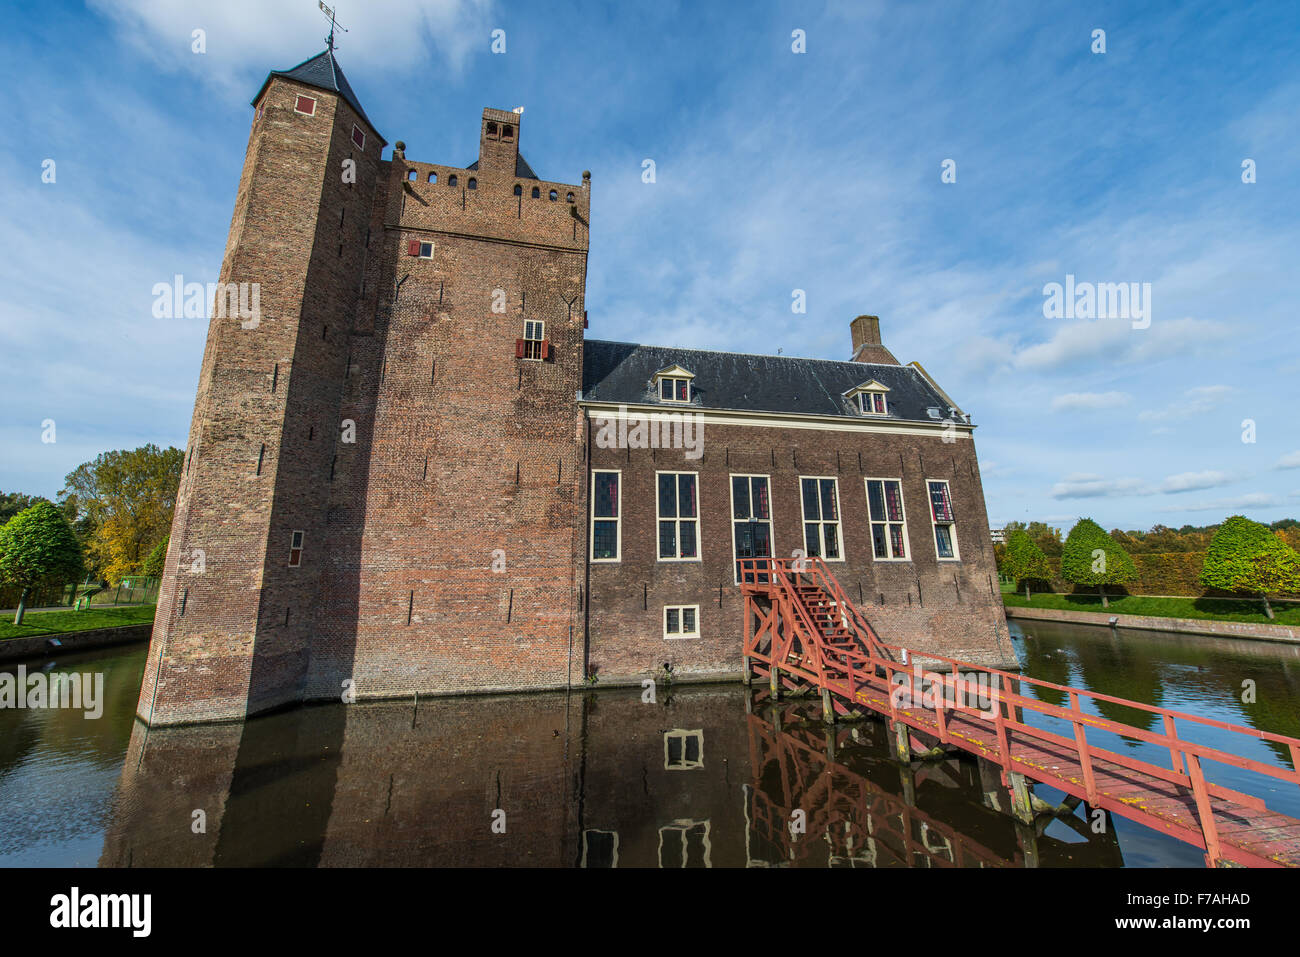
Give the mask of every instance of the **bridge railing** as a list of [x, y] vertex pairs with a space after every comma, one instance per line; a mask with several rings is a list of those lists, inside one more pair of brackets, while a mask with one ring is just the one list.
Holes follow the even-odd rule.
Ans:
[[[932, 697], [939, 738], [948, 744], [947, 711], [956, 711], [994, 722], [1003, 770], [1012, 766], [1008, 735], [1012, 732], [1073, 750], [1083, 772], [1085, 797], [1094, 804], [1098, 797], [1094, 765], [1098, 759], [1192, 789], [1207, 850], [1212, 859], [1219, 856], [1219, 844], [1211, 797], [1230, 800], [1245, 807], [1264, 811], [1264, 801], [1205, 780], [1202, 759], [1271, 777], [1300, 787], [1300, 739], [1185, 712], [1049, 682], [923, 650], [922, 679], [943, 689]], [[837, 604], [863, 640], [864, 650], [825, 647], [824, 657], [848, 671], [846, 681], [830, 680], [829, 685], [843, 684], [846, 698], [863, 702], [868, 688], [887, 696], [890, 717], [918, 727], [898, 704], [899, 689], [906, 689], [913, 707], [923, 707], [927, 697], [914, 687], [914, 673], [920, 663], [913, 650], [881, 641], [820, 558], [788, 559], [767, 558], [741, 560], [743, 586], [745, 570], [752, 575], [749, 586], [754, 590], [794, 593], [793, 584], [805, 575]], [[1292, 767], [1284, 768], [1179, 737], [1180, 721], [1287, 747]], [[1167, 748], [1171, 763], [1168, 769], [1094, 744], [1086, 737], [1089, 728]], [[1112, 703], [1148, 713], [1162, 720], [1163, 733], [1083, 712], [1081, 699]], [[987, 676], [988, 694], [996, 703], [991, 716], [987, 709], [963, 702], [972, 674]], [[1073, 730], [1073, 739], [1022, 721], [1025, 711], [1067, 722]], [[1023, 684], [1069, 698], [1069, 708], [1021, 693]], [[789, 602], [802, 613], [801, 625], [812, 626], [798, 601]], [[822, 646], [820, 631], [810, 628], [814, 645]]]

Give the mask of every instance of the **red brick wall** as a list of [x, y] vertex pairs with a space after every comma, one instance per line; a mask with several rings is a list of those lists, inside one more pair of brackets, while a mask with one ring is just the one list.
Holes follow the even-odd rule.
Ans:
[[[844, 561], [827, 564], [885, 641], [989, 664], [1014, 664], [1009, 644], [995, 637], [1008, 634], [998, 592], [984, 499], [972, 440], [967, 432], [951, 444], [935, 436], [706, 424], [703, 457], [691, 461], [681, 449], [618, 449], [597, 447], [592, 429], [591, 468], [622, 469], [622, 559], [618, 564], [591, 563], [588, 659], [601, 680], [629, 679], [659, 671], [667, 661], [678, 675], [699, 677], [740, 673], [743, 635], [742, 599], [733, 579], [730, 474], [769, 475], [774, 553], [784, 558], [803, 545], [800, 476], [838, 477]], [[655, 472], [659, 470], [699, 471], [700, 562], [662, 562], [657, 559]], [[902, 478], [911, 562], [873, 562], [864, 478]], [[925, 480], [948, 479], [954, 507], [960, 561], [939, 561], [936, 555]], [[665, 604], [700, 605], [699, 639], [663, 639], [662, 611]]]

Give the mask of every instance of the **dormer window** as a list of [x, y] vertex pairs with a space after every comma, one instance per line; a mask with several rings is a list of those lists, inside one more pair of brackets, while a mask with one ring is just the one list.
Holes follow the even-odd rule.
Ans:
[[675, 365], [659, 371], [655, 376], [655, 384], [658, 397], [663, 401], [667, 402], [688, 403], [692, 401], [693, 395], [693, 374], [679, 365]]
[[852, 402], [857, 412], [864, 415], [883, 416], [888, 415], [888, 402], [887, 398], [888, 388], [875, 380], [871, 380], [858, 386], [846, 393], [846, 397]]

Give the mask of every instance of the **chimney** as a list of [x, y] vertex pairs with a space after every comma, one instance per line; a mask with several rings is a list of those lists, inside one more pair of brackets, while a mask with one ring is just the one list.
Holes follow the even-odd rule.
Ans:
[[880, 320], [878, 316], [870, 315], [858, 315], [850, 324], [853, 350], [850, 361], [884, 364], [899, 365], [898, 361], [882, 344], [880, 332]]
[[483, 111], [480, 143], [479, 170], [485, 172], [500, 172], [509, 177], [515, 176], [520, 128], [521, 114], [488, 108]]

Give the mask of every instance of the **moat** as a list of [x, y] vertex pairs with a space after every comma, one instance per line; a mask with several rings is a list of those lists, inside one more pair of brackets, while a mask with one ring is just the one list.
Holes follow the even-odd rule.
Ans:
[[[142, 644], [45, 664], [52, 671], [104, 672], [104, 716], [93, 721], [72, 710], [0, 710], [0, 866], [715, 866], [1201, 866], [1203, 851], [1118, 817], [1051, 819], [1035, 833], [990, 805], [988, 776], [972, 758], [953, 758], [902, 768], [892, 760], [885, 725], [869, 719], [825, 727], [816, 699], [789, 698], [778, 707], [756, 704], [742, 685], [661, 685], [652, 704], [636, 689], [598, 689], [588, 693], [451, 698], [312, 706], [239, 723], [149, 730], [133, 717], [147, 649]], [[1017, 653], [1030, 676], [1288, 735], [1300, 735], [1300, 646], [1229, 639], [1196, 638], [1045, 623], [1012, 625]], [[1207, 765], [1210, 779], [1264, 799], [1271, 809], [1300, 817], [1300, 793], [1246, 771]], [[1147, 760], [1162, 761], [1160, 749], [1127, 740], [1108, 745]], [[1150, 716], [1106, 704], [1100, 714], [1130, 724]], [[1251, 757], [1274, 763], [1287, 760], [1256, 741]], [[1244, 682], [1254, 682], [1254, 701], [1242, 702]], [[1062, 795], [1040, 785], [1038, 795], [1056, 802]], [[1210, 727], [1196, 741], [1221, 745]]]

